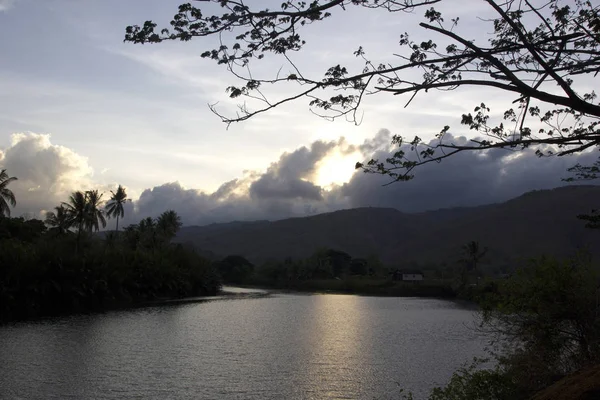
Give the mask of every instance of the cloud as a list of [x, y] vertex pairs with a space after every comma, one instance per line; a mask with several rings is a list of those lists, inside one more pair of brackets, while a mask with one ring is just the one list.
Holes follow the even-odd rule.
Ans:
[[146, 215], [155, 216], [167, 209], [175, 209], [187, 224], [203, 224], [236, 220], [277, 219], [307, 215], [336, 210], [344, 206], [345, 199], [338, 199], [332, 202], [333, 196], [324, 198], [325, 190], [313, 182], [319, 163], [336, 149], [347, 149], [349, 146], [342, 137], [339, 141], [316, 141], [309, 146], [304, 146], [292, 152], [284, 152], [277, 162], [272, 163], [266, 171], [247, 171], [242, 178], [225, 182], [214, 193], [207, 193], [194, 189], [186, 189], [177, 182], [164, 184], [144, 191], [136, 203], [136, 214], [141, 217]]
[[[498, 150], [483, 152], [463, 152], [445, 160], [441, 164], [433, 163], [415, 169], [415, 180], [383, 186], [390, 178], [356, 171], [346, 184], [321, 187], [316, 182], [319, 171], [330, 157], [341, 154], [348, 157], [385, 159], [395, 150], [390, 147], [391, 132], [382, 128], [373, 138], [358, 145], [349, 144], [343, 137], [332, 141], [319, 140], [290, 152], [285, 152], [264, 171], [245, 171], [241, 177], [225, 182], [213, 192], [184, 187], [178, 182], [170, 182], [141, 191], [140, 197], [128, 205], [125, 218], [119, 225], [124, 226], [149, 216], [155, 217], [171, 208], [179, 213], [185, 225], [202, 225], [219, 222], [258, 220], [272, 220], [311, 215], [354, 207], [374, 206], [395, 208], [407, 212], [417, 212], [448, 207], [481, 205], [508, 200], [531, 190], [552, 188], [565, 184], [561, 179], [568, 176], [567, 169], [576, 163], [591, 164], [599, 158], [596, 151], [568, 157], [538, 158], [532, 150], [517, 152]], [[108, 188], [114, 185], [104, 185], [95, 177], [87, 159], [71, 149], [51, 143], [50, 136], [31, 133], [13, 134], [11, 146], [0, 152], [0, 164], [20, 180], [11, 185], [19, 204], [13, 215], [20, 215], [26, 212], [39, 213], [65, 201], [71, 191], [95, 187], [109, 195]], [[466, 143], [466, 137], [447, 137], [457, 144]], [[140, 188], [130, 188], [131, 193]]]
[[313, 183], [318, 163], [322, 160], [335, 148], [344, 143], [343, 137], [340, 142], [315, 141], [309, 148], [304, 146], [291, 153], [284, 153], [276, 163], [271, 164], [267, 171], [250, 185], [250, 196], [258, 200], [269, 199], [293, 199], [322, 200], [322, 188]]
[[48, 210], [66, 199], [69, 193], [75, 190], [89, 188], [93, 183], [93, 170], [87, 159], [68, 148], [52, 144], [50, 140], [50, 135], [31, 133], [16, 133], [11, 136], [11, 144], [5, 149], [0, 151], [0, 162], [10, 176], [15, 176], [19, 179], [12, 183], [10, 187], [15, 194], [18, 204], [12, 215], [19, 215], [25, 212], [29, 213], [38, 214], [43, 210]]
[[[538, 158], [532, 149], [518, 152], [499, 149], [482, 152], [462, 152], [442, 161], [421, 166], [415, 169], [415, 178], [407, 182], [400, 182], [387, 186], [381, 186], [391, 180], [387, 177], [356, 173], [342, 189], [343, 195], [350, 199], [351, 207], [371, 206], [392, 207], [407, 212], [417, 212], [448, 207], [473, 206], [505, 201], [532, 190], [548, 189], [563, 185], [561, 178], [568, 177], [567, 169], [579, 162], [588, 166], [598, 159], [598, 153], [594, 151], [568, 157], [558, 157]], [[446, 139], [457, 144], [467, 144], [466, 137], [453, 137], [449, 135]], [[384, 159], [390, 155], [390, 151], [377, 151], [373, 158]]]
[[6, 12], [14, 7], [17, 2], [17, 0], [0, 0], [0, 12]]

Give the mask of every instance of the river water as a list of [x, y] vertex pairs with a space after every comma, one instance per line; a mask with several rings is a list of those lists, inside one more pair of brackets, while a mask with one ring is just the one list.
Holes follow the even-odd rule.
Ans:
[[0, 326], [0, 398], [13, 399], [358, 399], [399, 399], [399, 387], [412, 391], [416, 399], [423, 398], [433, 386], [444, 384], [456, 368], [473, 357], [483, 355], [484, 339], [474, 331], [474, 312], [452, 302], [431, 299], [366, 297], [349, 295], [256, 294], [238, 295], [197, 303], [183, 303], [90, 315], [83, 315]]

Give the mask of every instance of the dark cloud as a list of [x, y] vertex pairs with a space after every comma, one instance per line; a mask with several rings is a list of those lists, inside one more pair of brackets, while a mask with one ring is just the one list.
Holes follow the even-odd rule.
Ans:
[[[318, 200], [311, 199], [282, 197], [274, 198], [257, 198], [251, 197], [244, 181], [240, 180], [235, 188], [228, 187], [231, 194], [224, 199], [192, 189], [185, 189], [178, 183], [169, 183], [145, 190], [136, 203], [135, 218], [140, 219], [147, 216], [155, 217], [165, 210], [172, 209], [177, 211], [186, 225], [201, 225], [216, 222], [221, 222], [250, 220], [277, 219], [302, 216], [339, 209], [340, 203], [329, 204], [324, 199]], [[235, 191], [242, 194], [233, 194]]]
[[250, 186], [250, 196], [257, 199], [293, 199], [297, 198], [313, 200], [322, 200], [322, 188], [308, 181], [300, 179], [286, 179], [270, 174], [266, 174]]
[[[560, 180], [568, 176], [567, 169], [576, 163], [591, 164], [599, 157], [597, 151], [569, 157], [554, 157], [540, 158], [531, 150], [517, 152], [507, 150], [497, 149], [485, 152], [462, 152], [446, 159], [441, 162], [424, 165], [415, 170], [415, 178], [407, 182], [400, 182], [387, 186], [381, 186], [391, 180], [387, 177], [361, 174], [356, 174], [342, 189], [343, 195], [349, 198], [351, 207], [369, 206], [392, 207], [408, 212], [415, 212], [450, 207], [480, 205], [504, 201], [518, 196], [528, 191], [552, 188], [566, 184]], [[466, 144], [467, 138], [448, 136], [447, 140], [451, 140], [456, 144]], [[379, 151], [374, 154], [375, 158], [384, 159], [389, 156], [389, 152]]]
[[337, 142], [315, 141], [309, 148], [304, 146], [291, 153], [284, 153], [277, 162], [271, 164], [266, 172], [250, 185], [250, 196], [258, 200], [267, 199], [293, 199], [322, 200], [322, 189], [310, 181], [314, 176], [319, 162], [325, 158], [332, 150], [345, 144], [344, 138]]
[[[243, 177], [223, 183], [216, 191], [209, 193], [183, 187], [177, 182], [168, 183], [145, 190], [135, 202], [129, 204], [122, 226], [148, 216], [155, 217], [167, 209], [177, 210], [185, 225], [200, 225], [237, 220], [271, 220], [317, 214], [346, 208], [363, 206], [392, 207], [409, 213], [448, 207], [481, 205], [508, 200], [531, 190], [552, 188], [565, 184], [561, 179], [568, 176], [566, 169], [577, 163], [592, 164], [598, 157], [597, 151], [572, 156], [540, 158], [531, 150], [516, 152], [497, 150], [482, 152], [464, 152], [444, 160], [441, 164], [433, 163], [415, 169], [415, 180], [382, 186], [390, 180], [383, 176], [355, 172], [349, 182], [340, 186], [322, 188], [314, 182], [322, 162], [334, 154], [343, 154], [360, 160], [373, 158], [386, 159], [394, 150], [390, 149], [391, 132], [382, 129], [376, 136], [360, 145], [350, 145], [344, 138], [334, 141], [317, 141], [312, 144], [284, 154], [265, 171], [245, 171]], [[47, 210], [65, 200], [70, 192], [94, 186], [92, 170], [86, 159], [69, 149], [51, 144], [48, 136], [32, 134], [13, 135], [12, 145], [0, 153], [0, 163], [19, 179], [12, 187], [19, 201], [19, 208], [14, 214]], [[447, 136], [455, 144], [466, 144], [467, 138]], [[100, 189], [106, 192], [105, 199], [110, 196], [108, 187]]]

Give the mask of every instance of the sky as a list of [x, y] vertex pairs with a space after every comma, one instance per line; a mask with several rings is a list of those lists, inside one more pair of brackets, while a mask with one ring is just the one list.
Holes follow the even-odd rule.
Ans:
[[[313, 115], [304, 99], [227, 128], [207, 107], [217, 101], [222, 112], [234, 111], [235, 103], [226, 96], [225, 88], [238, 82], [220, 66], [198, 55], [213, 44], [211, 40], [141, 46], [123, 42], [125, 27], [151, 19], [165, 27], [181, 2], [169, 0], [0, 0], [0, 166], [20, 179], [11, 186], [19, 202], [12, 215], [42, 216], [76, 190], [97, 188], [107, 194], [121, 183], [134, 201], [128, 207], [128, 223], [172, 208], [181, 214], [186, 225], [243, 220], [287, 218], [362, 206], [391, 207], [408, 212], [504, 201], [528, 191], [559, 186], [567, 168], [578, 162], [593, 162], [598, 156], [590, 152], [576, 157], [540, 159], [528, 151], [518, 155], [505, 151], [460, 155], [441, 164], [421, 168], [413, 181], [385, 186], [386, 178], [354, 171], [355, 162], [389, 155], [391, 135], [419, 136], [429, 140], [446, 124], [458, 142], [472, 136], [466, 127], [460, 126], [460, 117], [483, 101], [500, 114], [514, 98], [496, 91], [470, 89], [424, 94], [404, 108], [407, 99], [384, 94], [366, 99], [359, 126], [342, 120], [331, 122]], [[307, 44], [301, 53], [290, 55], [305, 73], [320, 77], [329, 66], [342, 61], [358, 67], [352, 53], [360, 44], [375, 61], [393, 61], [400, 32], [409, 31], [419, 38], [423, 9], [409, 14], [351, 8], [303, 31]], [[482, 0], [466, 0], [469, 6], [444, 10], [466, 22], [461, 27], [463, 35], [481, 39], [490, 30], [480, 18], [489, 12]], [[256, 73], [267, 75], [277, 71], [283, 63], [275, 60], [256, 66]], [[273, 96], [286, 95], [275, 90]]]

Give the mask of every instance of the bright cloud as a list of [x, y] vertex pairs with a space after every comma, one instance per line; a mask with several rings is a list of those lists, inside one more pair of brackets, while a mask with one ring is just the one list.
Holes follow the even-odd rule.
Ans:
[[69, 193], [76, 190], [89, 188], [98, 183], [93, 181], [93, 170], [86, 158], [78, 154], [69, 148], [51, 143], [50, 135], [31, 133], [16, 133], [11, 136], [11, 145], [0, 151], [0, 162], [11, 176], [15, 176], [19, 179], [10, 185], [18, 200], [16, 214], [27, 212], [37, 214], [52, 207], [65, 200]]
[[[176, 181], [144, 189], [131, 186], [125, 178], [120, 182], [103, 182], [104, 174], [94, 175], [94, 171], [87, 158], [69, 148], [52, 143], [50, 136], [31, 133], [12, 134], [11, 144], [0, 152], [0, 166], [19, 179], [11, 185], [19, 204], [13, 215], [28, 213], [38, 215], [67, 199], [70, 192], [95, 187], [109, 195], [109, 189], [121, 182], [135, 199], [127, 213], [124, 224], [136, 222], [147, 216], [155, 217], [167, 209], [177, 210], [186, 225], [199, 225], [237, 220], [272, 220], [311, 215], [353, 207], [375, 206], [396, 208], [407, 213], [457, 206], [473, 206], [505, 201], [531, 190], [554, 188], [564, 183], [560, 179], [568, 176], [566, 169], [578, 162], [589, 165], [597, 159], [597, 152], [590, 152], [570, 157], [539, 158], [530, 150], [518, 153], [501, 150], [489, 151], [485, 154], [472, 152], [461, 153], [438, 164], [428, 164], [416, 170], [416, 179], [383, 187], [389, 178], [354, 172], [353, 163], [373, 157], [383, 159], [390, 155], [390, 132], [384, 129], [360, 145], [350, 144], [344, 137], [330, 141], [319, 140], [290, 152], [285, 152], [265, 170], [246, 171], [238, 178], [223, 182], [214, 192], [186, 187]], [[467, 139], [463, 137], [448, 138], [458, 144], [465, 143]], [[341, 182], [341, 177], [347, 177], [346, 182]]]

